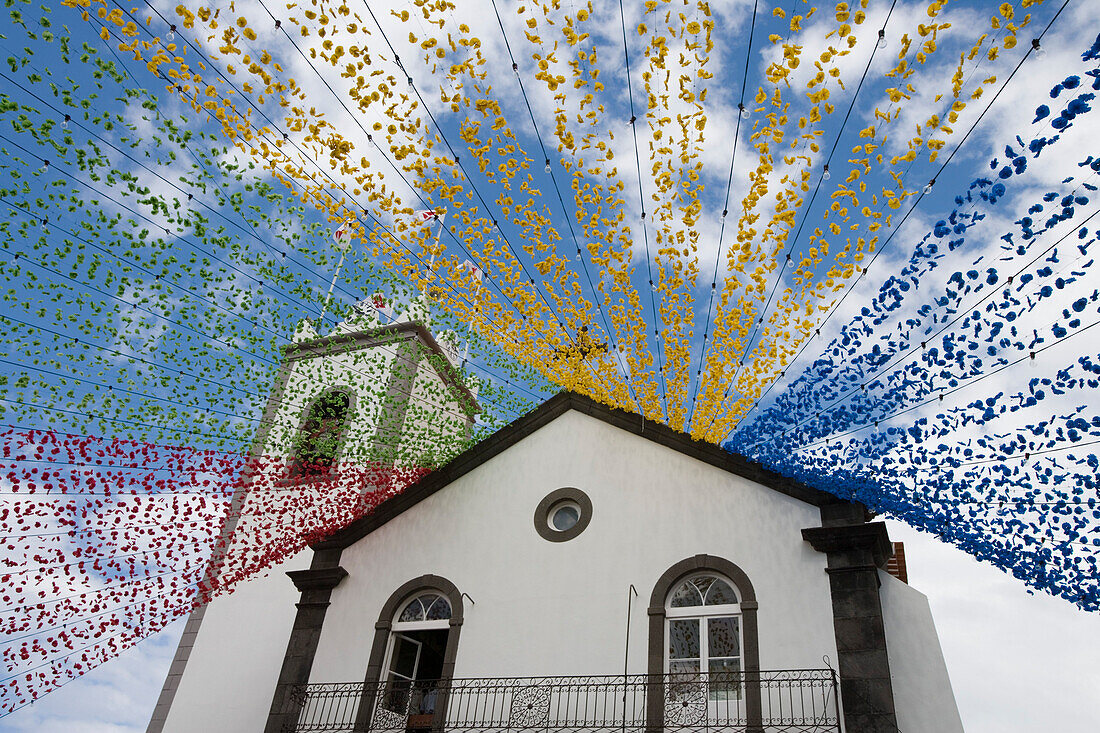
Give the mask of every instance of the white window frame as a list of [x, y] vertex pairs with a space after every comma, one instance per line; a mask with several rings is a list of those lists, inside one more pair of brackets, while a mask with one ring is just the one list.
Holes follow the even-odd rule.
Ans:
[[[432, 593], [444, 599], [449, 606], [450, 602], [444, 594], [437, 592], [426, 590], [417, 593], [410, 597], [407, 601], [400, 605], [391, 626], [383, 667], [383, 679], [387, 684], [392, 674], [391, 666], [393, 653], [397, 637], [409, 631], [450, 629], [450, 618], [444, 619], [409, 621], [397, 621], [408, 605], [418, 598], [428, 593]], [[419, 664], [419, 650], [417, 660], [417, 668]], [[413, 638], [409, 640], [419, 644]]]
[[[684, 578], [672, 588], [665, 603], [664, 654], [664, 673], [670, 673], [669, 643], [672, 620], [700, 619], [700, 655], [699, 660], [700, 672], [709, 674], [709, 630], [705, 619], [717, 617], [736, 617], [738, 621], [738, 656], [739, 666], [744, 672], [744, 625], [740, 603], [707, 606], [671, 607], [671, 601], [677, 590], [685, 583], [699, 578], [710, 577], [723, 581], [740, 599], [740, 594], [735, 584], [717, 573], [705, 572]], [[722, 660], [730, 657], [717, 657]]]

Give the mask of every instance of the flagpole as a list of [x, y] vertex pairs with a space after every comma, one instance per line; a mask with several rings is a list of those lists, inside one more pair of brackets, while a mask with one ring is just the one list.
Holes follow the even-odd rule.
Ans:
[[346, 257], [346, 250], [343, 250], [325, 298], [319, 320], [319, 325], [323, 325], [323, 320], [338, 278]]
[[433, 211], [433, 217], [438, 221], [439, 225], [431, 251], [431, 256], [424, 290], [424, 294], [427, 295], [432, 281], [434, 281], [436, 254], [441, 236], [443, 227], [443, 220], [439, 215]]

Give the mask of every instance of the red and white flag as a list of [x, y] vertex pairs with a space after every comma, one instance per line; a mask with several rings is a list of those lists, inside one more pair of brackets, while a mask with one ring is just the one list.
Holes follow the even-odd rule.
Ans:
[[351, 236], [349, 230], [349, 222], [345, 221], [332, 234], [337, 246], [341, 251], [346, 252], [350, 246], [351, 240]]
[[462, 270], [472, 276], [476, 281], [480, 287], [485, 272], [477, 265], [467, 258], [461, 265]]
[[413, 213], [416, 220], [422, 223], [434, 220], [442, 221], [445, 215], [446, 210], [437, 208], [435, 209], [420, 210]]

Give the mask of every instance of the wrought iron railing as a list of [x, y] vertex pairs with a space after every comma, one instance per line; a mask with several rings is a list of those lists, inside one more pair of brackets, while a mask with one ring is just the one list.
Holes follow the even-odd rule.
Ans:
[[358, 683], [294, 685], [285, 697], [284, 730], [288, 733], [328, 733], [420, 731], [440, 733], [447, 731], [558, 731], [603, 733], [664, 730], [724, 733], [786, 733], [839, 731], [836, 675], [830, 668], [735, 673], [576, 677], [485, 678], [369, 684]]

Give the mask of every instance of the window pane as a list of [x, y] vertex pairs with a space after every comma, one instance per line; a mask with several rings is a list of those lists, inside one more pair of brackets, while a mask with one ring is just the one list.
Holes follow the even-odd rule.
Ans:
[[[447, 599], [442, 596], [436, 596], [428, 608], [426, 615], [427, 620], [442, 620], [451, 618], [451, 608]], [[422, 597], [424, 604], [428, 603], [428, 597]]]
[[552, 517], [552, 523], [555, 529], [561, 531], [565, 531], [572, 528], [578, 523], [580, 516], [578, 509], [574, 506], [570, 505], [565, 505], [556, 509]]
[[709, 664], [708, 685], [710, 689], [710, 696], [712, 700], [728, 700], [740, 698], [740, 686], [742, 681], [740, 673], [740, 661], [736, 659], [710, 659]]
[[419, 598], [414, 598], [406, 607], [398, 619], [401, 622], [422, 620], [424, 615], [424, 609]]
[[702, 598], [698, 590], [691, 581], [687, 581], [677, 588], [670, 601], [670, 606], [674, 608], [683, 607], [690, 607], [702, 605]]
[[739, 617], [707, 618], [708, 630], [708, 656], [712, 658], [719, 657], [740, 657]]
[[397, 635], [394, 639], [394, 645], [390, 667], [391, 677], [395, 675], [407, 679], [413, 679], [415, 674], [421, 645], [401, 635]]
[[699, 619], [674, 619], [669, 622], [669, 659], [698, 659], [700, 655], [700, 632]]
[[735, 593], [728, 583], [719, 579], [714, 579], [705, 594], [705, 605], [715, 605], [734, 604], [738, 603], [738, 599]]
[[670, 674], [677, 675], [676, 680], [681, 681], [684, 679], [697, 679], [700, 669], [700, 664], [698, 660], [682, 660], [680, 661], [670, 661], [669, 666], [669, 670]]
[[712, 681], [720, 679], [724, 679], [737, 681], [740, 673], [740, 659], [717, 659], [711, 658], [709, 661], [709, 676]]

